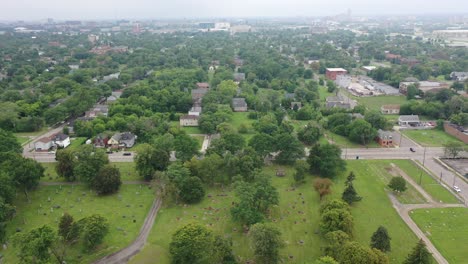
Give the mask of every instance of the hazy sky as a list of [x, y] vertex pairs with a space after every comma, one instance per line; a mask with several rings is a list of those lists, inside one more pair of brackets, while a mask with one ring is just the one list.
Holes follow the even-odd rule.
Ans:
[[121, 18], [139, 19], [148, 18], [193, 18], [216, 17], [264, 17], [279, 16], [283, 17], [331, 15], [345, 12], [349, 7], [355, 15], [390, 14], [419, 14], [450, 13], [468, 13], [468, 0], [354, 0], [220, 0], [0, 0], [0, 20], [29, 20], [49, 18], [62, 19], [98, 19]]

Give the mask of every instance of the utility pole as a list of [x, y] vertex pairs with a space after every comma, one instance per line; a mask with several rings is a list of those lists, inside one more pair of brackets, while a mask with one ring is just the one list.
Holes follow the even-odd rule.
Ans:
[[421, 185], [422, 179], [422, 175], [425, 162], [426, 147], [424, 147], [423, 160], [421, 171], [419, 181], [419, 185]]
[[402, 138], [402, 134], [400, 129], [399, 131], [400, 135], [399, 142], [399, 147], [401, 147]]
[[442, 171], [440, 174], [440, 178], [439, 183], [441, 183], [442, 179]]

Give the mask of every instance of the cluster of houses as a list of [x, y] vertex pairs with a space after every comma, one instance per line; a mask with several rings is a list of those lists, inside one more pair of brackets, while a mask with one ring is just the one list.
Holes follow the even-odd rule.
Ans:
[[94, 146], [98, 148], [104, 148], [121, 149], [130, 148], [134, 146], [136, 142], [137, 136], [134, 134], [130, 132], [125, 132], [119, 133], [121, 132], [117, 133], [116, 133], [111, 137], [106, 136], [103, 134], [96, 136], [93, 142]]
[[71, 142], [70, 141], [70, 137], [67, 135], [63, 133], [57, 133], [48, 137], [44, 137], [39, 139], [38, 141], [34, 143], [34, 147], [35, 151], [48, 151], [52, 149], [61, 148], [65, 148], [69, 146]]
[[[201, 113], [202, 113], [202, 99], [208, 92], [210, 88], [208, 83], [197, 83], [196, 88], [191, 90], [192, 100], [193, 104], [187, 115], [180, 116], [179, 122], [180, 126], [184, 127], [189, 126], [198, 126]], [[234, 112], [244, 112], [248, 111], [248, 107], [247, 103], [244, 98], [233, 98], [231, 106]], [[239, 78], [240, 82], [245, 76], [243, 74], [243, 78]]]

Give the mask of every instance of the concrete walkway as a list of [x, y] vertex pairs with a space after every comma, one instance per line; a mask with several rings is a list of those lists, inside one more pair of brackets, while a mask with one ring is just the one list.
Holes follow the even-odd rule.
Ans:
[[419, 238], [423, 240], [427, 247], [427, 248], [434, 258], [439, 264], [448, 264], [448, 262], [437, 249], [430, 240], [411, 218], [408, 214], [413, 210], [417, 209], [438, 208], [444, 208], [463, 207], [466, 205], [462, 204], [444, 204], [436, 202], [428, 193], [409, 176], [392, 162], [391, 166], [411, 185], [429, 202], [425, 204], [401, 204], [393, 194], [388, 194], [393, 206], [398, 213], [402, 219], [415, 234]]

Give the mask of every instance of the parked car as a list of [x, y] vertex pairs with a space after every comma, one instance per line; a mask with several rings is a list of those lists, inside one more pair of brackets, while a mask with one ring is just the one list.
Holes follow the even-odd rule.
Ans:
[[412, 152], [416, 152], [415, 149], [414, 150], [411, 146], [410, 151]]
[[461, 191], [461, 189], [457, 186], [453, 186], [453, 189], [458, 193], [462, 192]]
[[129, 152], [126, 152], [122, 154], [125, 156], [130, 156], [133, 154]]

